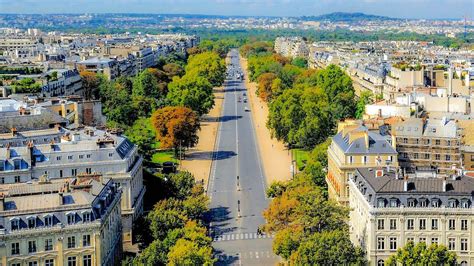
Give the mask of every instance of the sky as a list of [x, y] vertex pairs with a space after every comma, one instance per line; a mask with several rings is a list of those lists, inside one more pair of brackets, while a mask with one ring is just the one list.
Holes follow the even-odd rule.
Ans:
[[186, 14], [229, 15], [258, 16], [288, 16], [319, 15], [334, 12], [356, 12], [402, 18], [461, 18], [465, 16], [473, 20], [474, 15], [474, 0], [0, 0], [0, 13], [131, 13]]

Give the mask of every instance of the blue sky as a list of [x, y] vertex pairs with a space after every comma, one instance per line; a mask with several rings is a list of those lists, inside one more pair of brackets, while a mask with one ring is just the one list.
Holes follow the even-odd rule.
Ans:
[[358, 12], [404, 18], [460, 18], [467, 16], [472, 19], [474, 15], [474, 0], [0, 0], [0, 13], [122, 13], [126, 12], [141, 13], [169, 13], [194, 14], [241, 15], [295, 16], [308, 15], [318, 15], [337, 11], [348, 12]]

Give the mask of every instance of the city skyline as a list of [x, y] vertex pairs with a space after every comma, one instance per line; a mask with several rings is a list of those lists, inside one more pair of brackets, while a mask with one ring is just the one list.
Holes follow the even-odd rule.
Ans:
[[[152, 0], [121, 0], [117, 1], [107, 0], [98, 3], [88, 0], [80, 0], [59, 5], [56, 1], [46, 0], [40, 2], [32, 0], [20, 0], [16, 1], [0, 0], [1, 13], [32, 14], [69, 13], [143, 13], [166, 14], [191, 14], [237, 16], [314, 16], [335, 12], [361, 12], [369, 14], [399, 18], [428, 19], [461, 19], [465, 17], [472, 19], [474, 12], [474, 4], [468, 0], [418, 0], [414, 1], [404, 0], [399, 1], [387, 0], [351, 0], [347, 1], [335, 0], [310, 1], [306, 0], [203, 0], [199, 1], [181, 0], [160, 0], [159, 6]], [[412, 7], [407, 9], [407, 5]]]

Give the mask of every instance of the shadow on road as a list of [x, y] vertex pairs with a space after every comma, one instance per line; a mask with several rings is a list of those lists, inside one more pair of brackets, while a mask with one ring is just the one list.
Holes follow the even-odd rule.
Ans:
[[222, 250], [214, 250], [214, 256], [217, 260], [217, 262], [213, 265], [229, 265], [235, 263], [237, 260], [238, 262], [238, 255], [232, 255], [224, 254]]
[[232, 151], [215, 151], [217, 152], [207, 151], [200, 152], [196, 151], [198, 152], [191, 152], [186, 155], [186, 160], [211, 160], [215, 155], [215, 160], [220, 160], [227, 159], [236, 155], [236, 153]]

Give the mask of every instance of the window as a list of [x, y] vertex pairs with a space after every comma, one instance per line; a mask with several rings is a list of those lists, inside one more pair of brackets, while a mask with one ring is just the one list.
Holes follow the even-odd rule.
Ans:
[[28, 252], [31, 253], [35, 253], [37, 251], [36, 246], [36, 241], [32, 240], [34, 241], [28, 241]]
[[30, 261], [29, 263], [28, 261], [28, 266], [38, 266], [38, 262], [36, 261]]
[[352, 164], [353, 162], [353, 157], [351, 156], [349, 156], [349, 164]]
[[74, 266], [78, 265], [76, 263], [76, 257], [68, 257], [67, 260], [68, 266]]
[[11, 255], [19, 255], [20, 253], [20, 247], [18, 242], [14, 243], [12, 243], [11, 246]]
[[91, 236], [89, 235], [83, 235], [83, 247], [87, 247], [91, 245]]
[[465, 231], [468, 230], [468, 220], [464, 219], [462, 219], [461, 222], [461, 230]]
[[45, 242], [45, 251], [49, 251], [53, 250], [53, 244], [52, 239], [46, 239]]
[[54, 266], [54, 259], [46, 259], [45, 262], [45, 266]]
[[67, 215], [67, 223], [70, 225], [75, 223], [75, 215], [74, 213], [70, 213], [68, 214]]
[[91, 154], [87, 154], [86, 157], [87, 158], [91, 158]]
[[407, 230], [413, 230], [414, 228], [414, 219], [407, 219]]
[[449, 230], [455, 230], [455, 220], [453, 219], [449, 219]]
[[425, 153], [424, 155], [424, 159], [429, 160], [430, 158], [430, 154], [429, 153]]
[[15, 176], [14, 179], [15, 184], [16, 183], [20, 183], [21, 181], [21, 180], [20, 176]]
[[415, 207], [416, 205], [416, 200], [414, 199], [408, 199], [408, 207]]
[[363, 164], [367, 164], [367, 156], [363, 156], [362, 158], [362, 162]]
[[420, 237], [419, 240], [420, 244], [422, 242], [426, 244], [426, 238], [424, 237]]
[[449, 238], [448, 241], [448, 250], [455, 250], [455, 238]]
[[431, 222], [432, 222], [431, 229], [434, 230], [438, 230], [438, 219], [432, 219]]
[[454, 199], [450, 199], [449, 201], [448, 199], [448, 204], [449, 208], [456, 208], [457, 204], [456, 200]]
[[380, 250], [384, 250], [385, 248], [385, 241], [384, 237], [378, 237], [377, 240], [377, 249]]
[[461, 202], [461, 207], [464, 208], [469, 208], [469, 204], [470, 206], [469, 201], [470, 200], [465, 199], [464, 198]]
[[19, 230], [20, 228], [19, 224], [19, 220], [20, 219], [16, 218], [12, 220], [11, 221], [11, 230]]
[[397, 248], [397, 238], [395, 237], [390, 237], [390, 250], [396, 250]]
[[379, 219], [377, 220], [378, 226], [378, 230], [383, 230], [384, 228], [384, 219]]
[[83, 266], [92, 266], [92, 259], [91, 255], [84, 255], [83, 258]]
[[71, 169], [71, 175], [73, 176], [77, 176], [77, 169]]
[[462, 238], [460, 242], [461, 246], [461, 251], [467, 251], [468, 249], [468, 239], [464, 238]]
[[427, 207], [428, 205], [428, 201], [425, 199], [421, 199], [420, 202], [420, 207]]
[[68, 160], [72, 160], [73, 158], [72, 154], [71, 156], [70, 154], [68, 157]]
[[109, 157], [113, 157], [113, 153], [109, 153], [108, 155]]
[[439, 207], [439, 200], [437, 199], [433, 199], [432, 202], [432, 207], [436, 207], [435, 208]]
[[435, 154], [435, 160], [440, 160], [441, 157], [440, 154]]
[[441, 143], [442, 142], [438, 139], [435, 140], [435, 145], [440, 145]]
[[377, 206], [381, 208], [385, 207], [385, 199], [381, 198], [377, 200]]
[[390, 229], [392, 230], [396, 230], [397, 228], [397, 220], [395, 219], [390, 219]]
[[377, 266], [384, 266], [384, 260], [378, 260]]
[[28, 219], [28, 228], [34, 228], [36, 225], [36, 219], [35, 217], [31, 217], [29, 218]]
[[450, 161], [451, 160], [451, 156], [449, 155], [445, 155], [445, 159], [446, 161]]
[[407, 138], [403, 138], [403, 143], [408, 143], [408, 139]]
[[68, 237], [67, 246], [69, 248], [75, 248], [76, 244], [75, 236], [70, 236]]
[[86, 172], [87, 174], [91, 174], [92, 173], [91, 168], [86, 168]]
[[61, 156], [57, 156], [56, 159], [56, 160], [60, 161], [61, 160]]
[[92, 221], [91, 220], [91, 214], [90, 212], [86, 212], [82, 214], [83, 218], [83, 223], [88, 222]]
[[399, 203], [398, 205], [398, 200], [396, 199], [390, 199], [390, 207], [398, 207]]
[[412, 237], [407, 237], [407, 243], [410, 242], [414, 242], [414, 238]]
[[83, 159], [84, 157], [84, 155], [79, 155], [79, 159]]
[[433, 237], [432, 239], [431, 237], [431, 244], [438, 244], [439, 243], [439, 239], [437, 237]]
[[420, 219], [419, 222], [419, 226], [420, 230], [425, 230], [426, 228], [426, 219]]
[[414, 153], [414, 159], [419, 159], [419, 154], [418, 153]]

